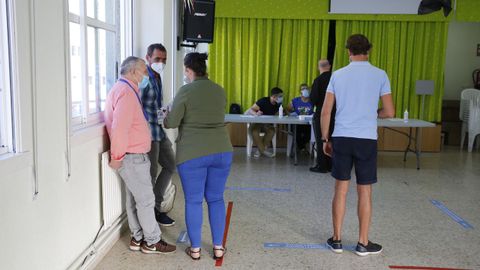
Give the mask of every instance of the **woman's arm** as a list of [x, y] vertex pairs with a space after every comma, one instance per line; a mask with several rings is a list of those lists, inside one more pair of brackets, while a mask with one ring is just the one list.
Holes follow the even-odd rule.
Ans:
[[180, 90], [178, 94], [175, 97], [172, 106], [171, 111], [167, 113], [167, 115], [164, 120], [164, 127], [167, 128], [177, 128], [180, 124], [184, 116], [186, 108], [186, 91], [184, 91]]

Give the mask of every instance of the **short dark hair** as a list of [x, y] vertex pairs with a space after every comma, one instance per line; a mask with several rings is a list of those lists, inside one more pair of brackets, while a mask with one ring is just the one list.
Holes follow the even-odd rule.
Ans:
[[270, 92], [270, 96], [277, 95], [283, 93], [283, 92], [280, 88], [276, 87], [275, 87], [273, 88], [272, 88]]
[[184, 66], [190, 69], [194, 72], [196, 76], [204, 76], [207, 74], [206, 71], [206, 60], [208, 59], [208, 55], [205, 53], [192, 52], [187, 54], [184, 59]]
[[151, 57], [154, 51], [154, 50], [158, 50], [164, 52], [166, 52], [166, 48], [160, 43], [154, 43], [156, 44], [152, 44], [148, 46], [147, 50], [147, 54], [150, 58]]
[[360, 34], [352, 34], [348, 39], [346, 44], [346, 48], [351, 51], [352, 55], [367, 55], [369, 51], [372, 47], [372, 45], [369, 41], [364, 35]]

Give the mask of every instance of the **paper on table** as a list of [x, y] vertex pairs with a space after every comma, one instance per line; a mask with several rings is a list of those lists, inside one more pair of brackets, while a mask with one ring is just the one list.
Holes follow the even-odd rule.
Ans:
[[399, 121], [403, 122], [404, 120], [401, 118], [387, 118], [387, 120], [392, 121], [396, 121], [394, 122], [398, 121], [401, 122]]

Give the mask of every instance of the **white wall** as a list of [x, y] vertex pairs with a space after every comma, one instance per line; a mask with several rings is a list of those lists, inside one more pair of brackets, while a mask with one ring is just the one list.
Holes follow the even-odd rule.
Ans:
[[174, 71], [176, 55], [176, 48], [173, 44], [172, 38], [173, 26], [172, 22], [173, 18], [173, 1], [144, 0], [140, 1], [134, 1], [134, 33], [133, 37], [134, 51], [135, 56], [145, 58], [148, 46], [153, 43], [161, 43], [167, 48], [167, 64], [162, 75], [163, 93], [165, 103], [169, 103], [172, 97], [173, 89], [172, 75]]
[[473, 70], [480, 68], [480, 56], [476, 56], [477, 44], [480, 44], [480, 23], [451, 22], [449, 28], [446, 57], [445, 78], [445, 90], [443, 100], [460, 100], [460, 91], [473, 86], [472, 77]]
[[[18, 65], [17, 76], [19, 80], [16, 86], [19, 98], [17, 103], [20, 131], [18, 139], [21, 153], [11, 157], [0, 156], [0, 241], [4, 243], [0, 253], [0, 269], [46, 269], [50, 270], [76, 268], [90, 249], [91, 244], [102, 224], [101, 209], [100, 154], [108, 148], [106, 135], [103, 126], [94, 127], [74, 133], [71, 139], [71, 177], [67, 180], [66, 152], [67, 148], [67, 131], [65, 121], [67, 116], [66, 95], [67, 91], [65, 45], [68, 40], [65, 35], [66, 19], [66, 0], [15, 0], [15, 61]], [[133, 50], [136, 55], [144, 58], [148, 44], [155, 42], [162, 42], [168, 50], [168, 63], [163, 75], [165, 102], [170, 101], [176, 88], [181, 84], [183, 71], [182, 66], [183, 50], [177, 52], [174, 28], [174, 1], [141, 0], [135, 2], [135, 14]], [[38, 180], [39, 194], [33, 199], [34, 179]], [[34, 156], [38, 156], [37, 179], [34, 173]], [[173, 138], [175, 132], [170, 132]]]
[[[17, 86], [20, 97], [18, 101], [22, 138], [20, 143], [23, 153], [15, 156], [0, 159], [0, 240], [3, 244], [0, 253], [0, 269], [67, 269], [89, 246], [101, 225], [100, 172], [100, 153], [106, 149], [105, 135], [102, 127], [75, 134], [72, 138], [72, 173], [70, 179], [66, 179], [66, 162], [65, 158], [67, 133], [65, 121], [67, 113], [66, 101], [65, 22], [64, 6], [67, 1], [61, 0], [15, 0], [15, 29], [17, 76], [20, 80]], [[38, 174], [39, 192], [37, 198], [33, 200], [33, 158], [38, 155]], [[36, 137], [36, 153], [33, 146], [33, 137]], [[33, 101], [34, 107], [30, 102], [32, 96], [37, 97]]]
[[165, 7], [170, 1], [146, 0], [139, 1], [134, 1], [134, 31], [133, 35], [134, 41], [134, 45], [133, 50], [135, 55], [143, 58], [146, 54], [148, 45], [155, 43], [161, 43], [165, 45], [164, 30], [163, 26], [166, 20], [169, 20], [163, 14]]

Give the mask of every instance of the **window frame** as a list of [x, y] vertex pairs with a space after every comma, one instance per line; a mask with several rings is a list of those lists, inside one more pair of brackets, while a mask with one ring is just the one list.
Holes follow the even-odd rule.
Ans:
[[[66, 17], [65, 24], [66, 26], [65, 45], [66, 50], [65, 54], [67, 59], [66, 67], [67, 71], [66, 75], [67, 87], [68, 91], [67, 96], [69, 126], [74, 132], [84, 128], [91, 127], [103, 122], [103, 111], [99, 107], [97, 112], [90, 113], [89, 80], [88, 30], [91, 26], [95, 31], [95, 46], [98, 45], [98, 36], [97, 31], [102, 30], [115, 34], [115, 76], [114, 80], [118, 79], [118, 64], [120, 60], [122, 45], [122, 40], [120, 24], [124, 19], [121, 12], [123, 1], [132, 1], [130, 0], [114, 0], [115, 9], [114, 24], [109, 23], [87, 16], [87, 0], [79, 0], [80, 4], [79, 14], [71, 13], [69, 9], [69, 0], [66, 0]], [[80, 29], [80, 47], [78, 52], [81, 59], [81, 65], [80, 72], [81, 76], [82, 108], [81, 115], [74, 117], [72, 111], [73, 107], [71, 79], [71, 60], [70, 27], [70, 23], [75, 23], [79, 25]], [[99, 85], [96, 81], [95, 86], [95, 101], [97, 105], [101, 103], [100, 94], [101, 94]], [[98, 56], [99, 48], [95, 47], [96, 61], [98, 61]], [[98, 66], [93, 73], [98, 74]], [[94, 8], [95, 13], [98, 11]]]
[[12, 79], [11, 36], [11, 24], [9, 10], [9, 0], [1, 0], [0, 11], [0, 58], [5, 60], [0, 65], [0, 113], [0, 156], [6, 154], [15, 153], [16, 149], [14, 131], [14, 116]]

